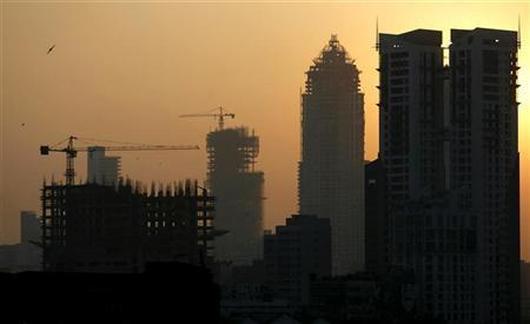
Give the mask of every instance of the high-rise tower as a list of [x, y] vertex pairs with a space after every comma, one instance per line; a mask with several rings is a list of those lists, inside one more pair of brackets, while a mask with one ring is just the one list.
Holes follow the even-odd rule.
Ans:
[[516, 89], [518, 40], [515, 32], [479, 28], [472, 30], [451, 30], [450, 65], [444, 67], [442, 62], [441, 32], [421, 29], [397, 35], [380, 34], [378, 39], [380, 54], [380, 154], [384, 172], [386, 203], [386, 220], [382, 231], [388, 265], [411, 271], [418, 287], [417, 311], [425, 315], [443, 319], [451, 323], [519, 323], [519, 166]]
[[450, 52], [451, 78], [451, 187], [457, 194], [458, 206], [473, 216], [473, 222], [476, 227], [477, 262], [476, 281], [476, 322], [481, 323], [519, 323], [519, 261], [520, 255], [519, 238], [519, 163], [518, 140], [518, 104], [516, 100], [517, 60], [518, 41], [516, 32], [490, 29], [477, 28], [473, 30], [452, 30]]
[[441, 44], [442, 32], [421, 29], [397, 35], [380, 34], [379, 40], [380, 62], [380, 103], [379, 122], [381, 159], [386, 173], [390, 208], [394, 208], [408, 200], [426, 197], [442, 190], [444, 186], [443, 151], [443, 117], [442, 102], [443, 60]]
[[245, 128], [227, 128], [215, 130], [207, 135], [208, 164], [208, 185], [216, 199], [216, 228], [229, 231], [228, 233], [215, 239], [215, 247], [214, 254], [217, 260], [231, 261], [235, 264], [251, 264], [253, 260], [262, 258], [263, 224], [263, 197], [264, 173], [260, 171], [255, 171], [256, 159], [259, 153], [259, 137]]
[[306, 73], [307, 77], [305, 91], [302, 95], [302, 116], [301, 120], [302, 136], [301, 160], [299, 164], [299, 208], [301, 214], [311, 214], [330, 219], [332, 231], [332, 271], [335, 276], [363, 270], [365, 265], [364, 186], [364, 95], [360, 90], [359, 71], [354, 63], [336, 37], [332, 37]]

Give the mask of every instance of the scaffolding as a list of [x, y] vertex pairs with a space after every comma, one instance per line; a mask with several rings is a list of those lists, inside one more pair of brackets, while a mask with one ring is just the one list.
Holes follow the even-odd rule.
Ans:
[[167, 261], [177, 261], [206, 266], [210, 264], [213, 246], [212, 241], [216, 233], [214, 229], [214, 198], [208, 194], [207, 190], [198, 186], [196, 182], [187, 181], [168, 185], [152, 185], [149, 191], [142, 183], [129, 181], [112, 186], [91, 183], [71, 186], [53, 183], [49, 185], [44, 184], [42, 190], [42, 217], [43, 271], [124, 272], [142, 272], [146, 262]]
[[263, 195], [264, 173], [255, 170], [256, 161], [259, 154], [259, 138], [254, 132], [245, 127], [240, 127], [213, 131], [207, 135], [207, 145], [208, 163], [207, 184], [209, 188], [216, 197], [216, 227], [228, 231], [227, 235], [216, 240], [215, 245], [215, 257], [220, 261], [231, 261], [237, 264], [251, 264], [252, 261], [261, 257], [262, 253], [263, 209]]
[[333, 275], [341, 275], [362, 270], [364, 266], [364, 180], [364, 96], [360, 88], [359, 71], [345, 49], [333, 34], [328, 43], [313, 62], [306, 74], [305, 92], [301, 95], [301, 159], [299, 163], [298, 180], [299, 213], [317, 215], [331, 220], [332, 232]]
[[248, 128], [242, 127], [237, 128], [232, 128], [210, 132], [207, 136], [208, 172], [208, 178], [217, 173], [225, 172], [230, 173], [246, 173], [255, 171], [256, 158], [259, 154], [259, 137], [255, 135], [254, 131], [250, 132]]

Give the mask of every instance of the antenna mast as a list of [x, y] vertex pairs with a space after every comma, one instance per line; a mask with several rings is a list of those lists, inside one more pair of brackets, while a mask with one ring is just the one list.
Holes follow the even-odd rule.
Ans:
[[375, 33], [376, 31], [375, 40], [375, 47], [376, 51], [379, 51], [380, 44], [379, 39], [379, 35], [378, 20], [378, 16], [376, 16], [376, 28]]
[[518, 16], [518, 24], [517, 41], [517, 45], [518, 49], [521, 49], [521, 26], [520, 13]]

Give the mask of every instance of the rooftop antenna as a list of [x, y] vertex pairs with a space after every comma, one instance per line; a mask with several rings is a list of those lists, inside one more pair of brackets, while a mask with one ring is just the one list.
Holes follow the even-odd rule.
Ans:
[[334, 47], [338, 42], [338, 38], [337, 34], [333, 33], [332, 33], [330, 38], [329, 45], [329, 46]]
[[518, 26], [517, 41], [517, 45], [518, 49], [521, 49], [521, 26], [520, 13], [518, 16]]
[[379, 35], [378, 20], [378, 16], [376, 16], [376, 28], [375, 33], [376, 31], [375, 40], [375, 47], [376, 51], [379, 51], [380, 44], [379, 39]]

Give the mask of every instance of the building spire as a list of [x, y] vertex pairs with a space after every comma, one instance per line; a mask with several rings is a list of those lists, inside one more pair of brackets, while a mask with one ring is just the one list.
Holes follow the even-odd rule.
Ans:
[[312, 61], [316, 64], [324, 64], [344, 62], [348, 63], [352, 63], [353, 61], [349, 56], [346, 51], [344, 47], [340, 43], [338, 39], [337, 34], [331, 34], [330, 40], [329, 40], [328, 44], [324, 46], [318, 57]]

